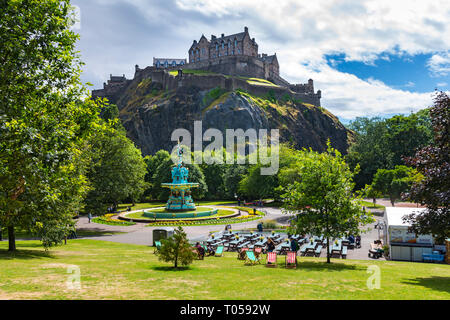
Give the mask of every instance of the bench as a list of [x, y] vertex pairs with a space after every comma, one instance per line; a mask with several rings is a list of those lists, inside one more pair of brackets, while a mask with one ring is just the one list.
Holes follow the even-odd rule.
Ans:
[[319, 257], [321, 253], [322, 247], [322, 245], [317, 245], [319, 246], [315, 249], [314, 253], [316, 257]]
[[347, 253], [347, 246], [343, 246], [342, 249], [341, 255], [343, 259], [346, 259]]
[[444, 260], [444, 255], [442, 254], [423, 254], [423, 261], [426, 262], [427, 261], [432, 262], [443, 262]]

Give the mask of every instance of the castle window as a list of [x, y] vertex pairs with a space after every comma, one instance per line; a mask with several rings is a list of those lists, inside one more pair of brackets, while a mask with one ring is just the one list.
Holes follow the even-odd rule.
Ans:
[[159, 68], [160, 67], [160, 63], [159, 59], [156, 63], [156, 67]]
[[168, 67], [168, 62], [166, 60], [164, 63], [165, 68], [166, 67]]
[[176, 66], [176, 61], [172, 61], [172, 66]]
[[241, 53], [240, 49], [237, 49], [238, 54], [240, 54]]
[[184, 61], [182, 61], [181, 60], [180, 65], [184, 65]]
[[216, 52], [218, 49], [218, 44], [216, 42]]
[[202, 48], [202, 53], [204, 56], [205, 52], [205, 48]]
[[234, 40], [234, 46], [237, 47], [237, 40]]
[[222, 41], [222, 49], [224, 49], [224, 43]]

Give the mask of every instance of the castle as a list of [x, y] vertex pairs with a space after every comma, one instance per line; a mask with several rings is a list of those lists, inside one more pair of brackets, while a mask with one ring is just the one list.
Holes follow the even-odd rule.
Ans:
[[[184, 59], [153, 58], [153, 66], [141, 69], [136, 65], [134, 79], [141, 78], [149, 78], [153, 81], [160, 82], [166, 90], [175, 90], [180, 87], [195, 86], [205, 90], [219, 87], [229, 90], [242, 89], [254, 94], [265, 94], [269, 89], [273, 91], [275, 95], [280, 97], [287, 94], [304, 102], [320, 106], [321, 91], [314, 92], [313, 80], [309, 79], [307, 84], [291, 84], [279, 75], [279, 64], [276, 54], [270, 55], [258, 53], [258, 45], [254, 38], [250, 38], [248, 27], [243, 27], [245, 31], [227, 36], [223, 33], [219, 38], [212, 34], [209, 41], [203, 34], [198, 41], [194, 40], [188, 51], [189, 63]], [[120, 94], [130, 81], [123, 77], [110, 76], [110, 80], [104, 84], [102, 89], [92, 91], [93, 97], [106, 97], [113, 101], [116, 96]], [[253, 84], [244, 78], [257, 78], [269, 81], [273, 84], [269, 87]], [[183, 70], [203, 70], [208, 75], [197, 75], [193, 73], [183, 72]]]

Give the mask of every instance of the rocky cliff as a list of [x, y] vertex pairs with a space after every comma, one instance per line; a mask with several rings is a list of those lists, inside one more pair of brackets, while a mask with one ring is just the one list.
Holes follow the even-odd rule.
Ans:
[[209, 128], [217, 128], [223, 132], [227, 129], [279, 129], [280, 135], [280, 142], [288, 142], [298, 148], [305, 147], [310, 147], [315, 150], [322, 151], [326, 149], [326, 142], [329, 138], [333, 146], [345, 154], [348, 147], [348, 143], [351, 133], [330, 113], [326, 109], [307, 104], [289, 97], [275, 98], [271, 93], [269, 87], [266, 95], [256, 96], [241, 90], [227, 91], [218, 87], [210, 90], [202, 90], [197, 87], [181, 87], [175, 90], [165, 90], [160, 83], [154, 82], [148, 78], [137, 78], [129, 83], [120, 93], [110, 100], [118, 106], [121, 120], [127, 131], [128, 136], [140, 147], [144, 155], [153, 154], [161, 149], [171, 150], [175, 144], [171, 141], [171, 133], [178, 128], [184, 128], [190, 131], [193, 136], [194, 129], [194, 120], [201, 120], [203, 124], [203, 132]]

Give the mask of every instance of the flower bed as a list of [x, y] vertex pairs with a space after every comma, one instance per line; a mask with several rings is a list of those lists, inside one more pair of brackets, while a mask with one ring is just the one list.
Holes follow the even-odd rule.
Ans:
[[130, 221], [125, 221], [117, 219], [113, 219], [114, 214], [105, 214], [105, 215], [92, 219], [93, 222], [103, 224], [109, 225], [128, 226], [135, 225], [135, 223]]

